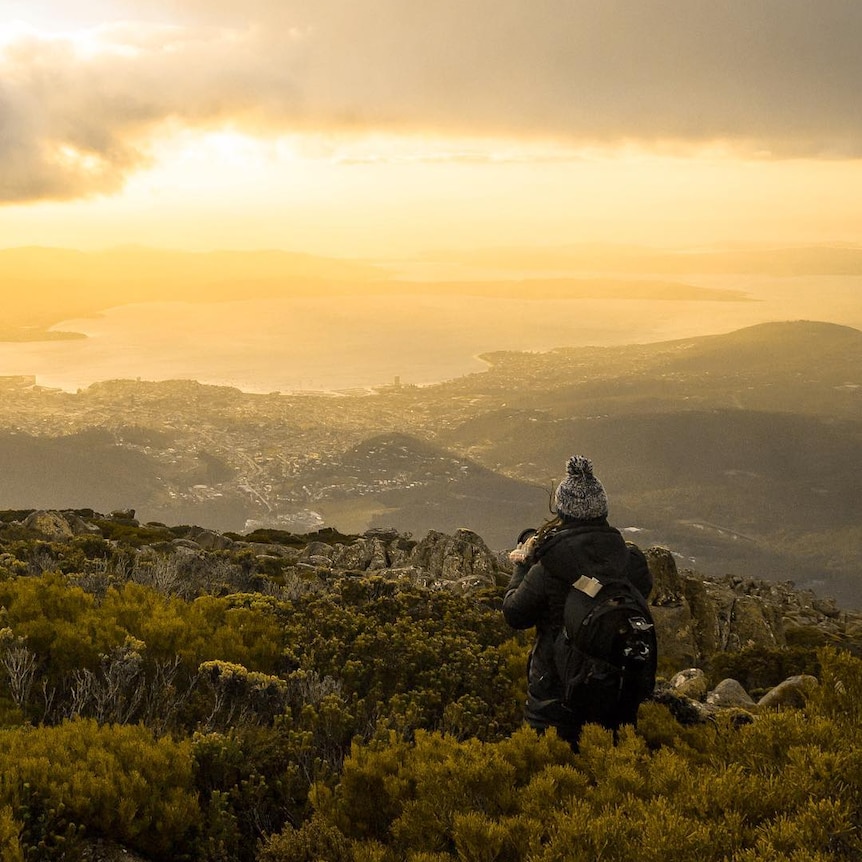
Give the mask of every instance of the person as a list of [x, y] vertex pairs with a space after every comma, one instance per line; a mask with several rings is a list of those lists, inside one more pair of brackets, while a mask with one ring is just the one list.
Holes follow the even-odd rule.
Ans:
[[527, 675], [528, 688], [524, 712], [525, 721], [540, 733], [551, 727], [576, 750], [582, 722], [562, 703], [562, 684], [556, 669], [554, 645], [563, 624], [563, 609], [572, 584], [583, 575], [601, 580], [603, 574], [627, 577], [645, 599], [652, 588], [652, 578], [644, 554], [634, 545], [626, 542], [620, 532], [608, 523], [608, 499], [603, 485], [594, 474], [592, 461], [580, 455], [574, 455], [567, 461], [565, 477], [554, 492], [554, 518], [535, 531], [522, 531], [518, 546], [508, 555], [513, 564], [513, 572], [503, 600], [502, 610], [507, 623], [515, 629], [523, 630], [535, 627], [536, 631], [528, 662]]

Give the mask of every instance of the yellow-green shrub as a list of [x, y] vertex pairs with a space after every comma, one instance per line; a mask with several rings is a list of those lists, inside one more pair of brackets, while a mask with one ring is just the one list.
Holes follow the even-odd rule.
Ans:
[[28, 728], [0, 731], [0, 803], [11, 808], [13, 816], [31, 791], [53, 809], [62, 806], [68, 820], [83, 828], [87, 834], [110, 836], [133, 848], [157, 856], [172, 850], [179, 856], [188, 851], [200, 823], [200, 811], [194, 790], [190, 743], [154, 738], [148, 730], [139, 726], [98, 726], [94, 720], [79, 720], [52, 727]]

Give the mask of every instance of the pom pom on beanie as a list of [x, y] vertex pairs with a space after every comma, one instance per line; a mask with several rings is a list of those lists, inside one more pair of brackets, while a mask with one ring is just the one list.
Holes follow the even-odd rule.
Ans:
[[608, 501], [606, 493], [601, 483], [594, 475], [592, 462], [583, 456], [573, 455], [567, 462], [567, 476], [558, 486], [555, 493], [555, 507], [557, 514], [567, 518], [582, 520], [591, 520], [608, 517]]

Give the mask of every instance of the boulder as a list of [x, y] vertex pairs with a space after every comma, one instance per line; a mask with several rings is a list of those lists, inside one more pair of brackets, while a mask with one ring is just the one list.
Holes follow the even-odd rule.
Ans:
[[409, 567], [409, 562], [415, 543], [400, 539], [396, 539], [387, 543], [386, 548], [386, 553], [392, 567], [395, 568]]
[[686, 605], [693, 621], [691, 635], [693, 639], [697, 658], [700, 660], [712, 654], [718, 649], [722, 639], [722, 633], [716, 606], [711, 597], [703, 578], [692, 572], [686, 572], [681, 576]]
[[780, 617], [776, 619], [770, 608], [755, 596], [745, 595], [735, 599], [732, 605], [725, 647], [733, 652], [752, 647], [774, 647], [782, 645], [784, 640]]
[[318, 541], [312, 541], [306, 547], [300, 558], [307, 561], [314, 557], [326, 557], [328, 566], [332, 564], [335, 551], [334, 547], [326, 543]]
[[754, 701], [737, 680], [733, 679], [724, 679], [706, 696], [706, 703], [710, 706], [722, 708], [740, 707], [746, 709], [757, 706]]
[[335, 547], [332, 559], [332, 565], [336, 568], [351, 571], [363, 571], [367, 569], [370, 561], [370, 555], [368, 551], [366, 539], [360, 538], [350, 544], [339, 544]]
[[688, 725], [706, 722], [715, 712], [701, 702], [683, 695], [674, 689], [667, 682], [658, 682], [651, 699], [655, 702], [666, 706], [673, 717], [683, 725]]
[[388, 568], [390, 564], [385, 543], [379, 538], [376, 537], [371, 539], [369, 549], [369, 561], [367, 567], [369, 571], [379, 571]]
[[671, 606], [655, 606], [651, 609], [656, 628], [658, 651], [663, 665], [673, 667], [685, 667], [699, 662], [703, 658], [696, 639], [697, 623], [692, 616], [691, 610], [687, 603]]
[[194, 530], [189, 533], [188, 538], [193, 539], [202, 548], [206, 550], [226, 550], [230, 548], [234, 545], [233, 541], [228, 537], [214, 531], [203, 529], [198, 530]]
[[333, 568], [351, 571], [371, 571], [380, 572], [392, 566], [387, 547], [382, 538], [378, 536], [371, 536], [365, 535], [348, 544], [337, 544], [331, 551], [331, 564]]
[[136, 518], [136, 509], [125, 509], [115, 510], [109, 513], [108, 518], [111, 520], [119, 522], [127, 526], [132, 526], [136, 527], [140, 525], [139, 522]]
[[309, 565], [319, 569], [330, 569], [332, 566], [332, 562], [331, 557], [320, 554], [312, 554], [304, 558], [304, 561]]
[[703, 700], [707, 693], [708, 689], [708, 685], [706, 676], [703, 670], [699, 668], [691, 668], [679, 672], [670, 680], [670, 684], [673, 690], [678, 694], [699, 701]]
[[97, 526], [89, 522], [74, 512], [66, 512], [63, 516], [75, 536], [84, 536], [89, 535], [98, 536], [102, 535], [101, 529]]
[[74, 534], [73, 530], [66, 518], [58, 512], [41, 510], [33, 512], [22, 522], [26, 528], [38, 533], [48, 540], [59, 542], [66, 541], [72, 538]]
[[819, 684], [815, 676], [807, 675], [796, 675], [785, 680], [761, 697], [757, 704], [760, 709], [803, 708]]

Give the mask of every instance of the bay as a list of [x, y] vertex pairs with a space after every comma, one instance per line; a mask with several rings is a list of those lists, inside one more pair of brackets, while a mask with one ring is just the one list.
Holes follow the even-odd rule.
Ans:
[[39, 385], [73, 391], [105, 379], [194, 379], [204, 383], [233, 386], [248, 392], [361, 390], [393, 383], [425, 385], [484, 369], [480, 354], [500, 350], [549, 350], [556, 347], [600, 346], [661, 341], [730, 331], [759, 322], [801, 319], [824, 320], [862, 328], [862, 277], [771, 278], [738, 276], [697, 278], [697, 285], [746, 291], [751, 301], [541, 300], [441, 295], [312, 297], [208, 303], [167, 302], [120, 305], [94, 317], [64, 321], [52, 328], [83, 333], [87, 338], [62, 341], [0, 344], [0, 375], [35, 375]]

